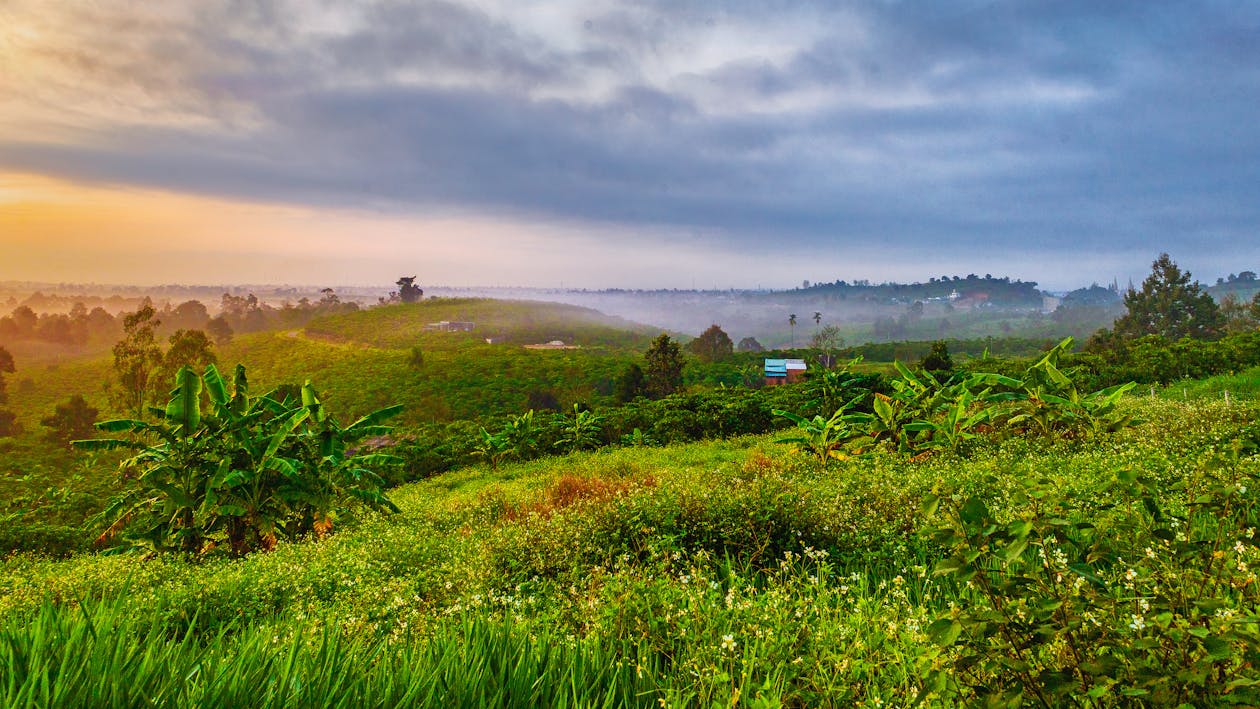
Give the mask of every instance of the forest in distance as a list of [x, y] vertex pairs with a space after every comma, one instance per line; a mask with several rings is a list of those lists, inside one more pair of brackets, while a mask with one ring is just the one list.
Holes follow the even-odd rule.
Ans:
[[[293, 293], [274, 304], [252, 292], [222, 294], [213, 309], [181, 292], [9, 296], [14, 310], [0, 318], [0, 683], [4, 705], [243, 705], [742, 706], [1040, 704], [1250, 705], [1260, 701], [1260, 584], [1253, 569], [1260, 563], [1260, 295], [1249, 272], [1206, 287], [1161, 253], [1144, 282], [1121, 293], [1097, 285], [1063, 295], [1055, 309], [1096, 308], [1105, 325], [1078, 336], [1052, 328], [1034, 285], [980, 277], [880, 289], [905, 339], [875, 343], [793, 298], [874, 301], [866, 285], [826, 285], [764, 295], [784, 322], [763, 338], [711, 323], [693, 336], [570, 303], [434, 294], [407, 275], [373, 302], [344, 301], [334, 289]], [[943, 317], [992, 326], [954, 338], [922, 324]], [[804, 377], [778, 379], [771, 362], [803, 362]], [[64, 682], [69, 675], [112, 681]]]

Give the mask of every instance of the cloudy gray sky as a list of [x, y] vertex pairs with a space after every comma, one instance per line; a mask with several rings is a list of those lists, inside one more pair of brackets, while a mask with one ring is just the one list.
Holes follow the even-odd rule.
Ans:
[[1141, 275], [1158, 252], [1166, 251], [1204, 280], [1260, 264], [1260, 2], [728, 2], [644, 1], [306, 2], [275, 0], [143, 3], [0, 0], [0, 236], [15, 254], [0, 276], [81, 279], [85, 269], [131, 281], [232, 280], [231, 273], [294, 282], [390, 282], [400, 267], [430, 283], [716, 287], [796, 284], [801, 280], [916, 278], [975, 271], [1026, 277], [1054, 288]]

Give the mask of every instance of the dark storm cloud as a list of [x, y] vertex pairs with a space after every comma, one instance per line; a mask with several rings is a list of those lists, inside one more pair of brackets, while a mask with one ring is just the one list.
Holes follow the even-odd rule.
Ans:
[[1260, 6], [1239, 4], [1063, 3], [626, 3], [598, 10], [581, 2], [544, 20], [456, 3], [371, 3], [339, 20], [339, 5], [328, 5], [315, 28], [299, 29], [294, 7], [260, 1], [199, 10], [189, 18], [138, 19], [112, 15], [100, 34], [80, 29], [76, 54], [59, 59], [86, 67], [83, 91], [98, 91], [125, 76], [157, 102], [166, 96], [178, 115], [164, 124], [106, 117], [57, 141], [28, 139], [10, 130], [0, 141], [0, 166], [91, 180], [144, 184], [246, 198], [429, 213], [489, 213], [526, 218], [698, 228], [722, 234], [736, 247], [774, 235], [806, 248], [875, 239], [908, 248], [947, 243], [951, 249], [1242, 249], [1253, 255], [1260, 215]]

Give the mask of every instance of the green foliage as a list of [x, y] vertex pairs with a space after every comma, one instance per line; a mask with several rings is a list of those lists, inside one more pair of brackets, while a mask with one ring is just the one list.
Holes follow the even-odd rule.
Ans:
[[[871, 414], [860, 416], [861, 435], [873, 442], [885, 442], [897, 451], [911, 456], [937, 450], [959, 452], [963, 444], [981, 437], [981, 429], [995, 425], [1008, 432], [1043, 435], [1098, 435], [1115, 432], [1134, 423], [1131, 415], [1119, 406], [1121, 398], [1136, 385], [1131, 382], [1086, 394], [1080, 392], [1075, 382], [1057, 366], [1061, 356], [1072, 348], [1073, 340], [1068, 337], [1025, 371], [1021, 380], [1000, 374], [981, 372], [941, 380], [928, 371], [913, 372], [899, 362], [894, 363], [900, 377], [889, 380], [890, 393], [872, 392]], [[832, 446], [824, 445], [831, 433], [826, 420], [821, 414], [811, 422], [792, 414], [792, 420], [818, 439], [806, 447], [824, 459]], [[842, 375], [824, 376], [814, 386], [825, 406], [831, 402]], [[838, 416], [861, 396], [835, 412]]]
[[920, 361], [920, 368], [935, 373], [944, 373], [948, 374], [954, 370], [954, 364], [945, 341], [937, 340], [932, 343], [930, 352]]
[[424, 365], [424, 352], [422, 346], [416, 345], [411, 347], [409, 351], [408, 364], [411, 367], [415, 369], [421, 369]]
[[[185, 365], [176, 375], [176, 386], [158, 424], [135, 420], [113, 420], [97, 424], [97, 428], [108, 433], [130, 433], [158, 440], [147, 445], [132, 439], [92, 439], [73, 442], [84, 450], [134, 449], [137, 453], [120, 464], [125, 475], [134, 477], [134, 483], [108, 507], [102, 516], [111, 523], [99, 541], [105, 542], [124, 532], [126, 541], [162, 552], [202, 553], [225, 542], [234, 556], [274, 547], [278, 538], [296, 539], [311, 532], [321, 536], [331, 529], [338, 514], [352, 501], [378, 510], [394, 508], [380, 491], [383, 481], [371, 468], [396, 462], [391, 457], [373, 453], [347, 453], [348, 444], [388, 432], [378, 422], [399, 412], [398, 406], [372, 412], [343, 429], [328, 413], [309, 383], [301, 388], [300, 401], [269, 395], [250, 397], [244, 367], [237, 366], [231, 393], [213, 364], [200, 377]], [[213, 406], [213, 416], [202, 416], [200, 402], [203, 385]]]
[[1152, 263], [1152, 273], [1144, 281], [1140, 290], [1132, 290], [1123, 295], [1127, 313], [1115, 321], [1113, 332], [1119, 339], [1130, 340], [1149, 335], [1155, 335], [1173, 340], [1187, 337], [1198, 339], [1213, 339], [1221, 335], [1225, 322], [1216, 303], [1197, 281], [1191, 282], [1191, 273], [1182, 271], [1164, 252]]
[[620, 403], [627, 403], [645, 394], [647, 382], [643, 369], [635, 362], [628, 364], [625, 370], [618, 379], [615, 394], [616, 400]]
[[111, 401], [117, 409], [127, 412], [137, 419], [142, 418], [150, 396], [150, 385], [162, 359], [162, 351], [157, 343], [155, 330], [159, 323], [153, 306], [146, 303], [142, 308], [123, 317], [124, 336], [113, 348], [113, 363], [116, 380], [108, 386]]
[[[15, 364], [12, 356], [4, 347], [0, 346], [0, 404], [4, 404], [7, 400], [5, 373], [15, 373]], [[0, 437], [8, 437], [18, 435], [21, 431], [21, 426], [17, 421], [16, 413], [0, 409]]]
[[99, 413], [97, 409], [90, 406], [82, 396], [76, 394], [64, 403], [57, 406], [53, 414], [42, 419], [40, 425], [50, 429], [46, 435], [49, 440], [60, 445], [68, 445], [71, 440], [88, 437], [94, 434], [93, 426]]
[[[957, 668], [956, 661], [974, 649], [969, 628], [952, 629], [991, 608], [978, 573], [971, 585], [932, 571], [954, 548], [913, 533], [924, 524], [919, 500], [934, 490], [942, 499], [935, 513], [949, 519], [954, 504], [975, 511], [977, 534], [992, 526], [1011, 535], [995, 547], [967, 546], [981, 565], [1002, 564], [1016, 520], [1034, 523], [1014, 578], [1046, 575], [1037, 546], [1057, 529], [1086, 546], [1101, 540], [1103, 555], [1089, 567], [1107, 592], [1068, 568], [1081, 554], [1070, 543], [1061, 547], [1068, 562], [1055, 567], [1078, 610], [1109, 609], [1072, 627], [1098, 664], [1119, 661], [1101, 697], [1073, 694], [1049, 703], [1095, 705], [1256, 703], [1247, 693], [1258, 678], [1246, 635], [1253, 631], [1256, 585], [1237, 565], [1260, 562], [1251, 536], [1260, 435], [1253, 401], [1187, 403], [1144, 398], [1121, 403], [1152, 422], [1121, 431], [1101, 445], [1084, 439], [1011, 438], [977, 443], [968, 457], [938, 456], [913, 461], [883, 450], [820, 467], [773, 444], [771, 436], [656, 448], [621, 448], [455, 471], [390, 493], [404, 513], [387, 518], [367, 515], [321, 543], [279, 544], [274, 552], [237, 559], [95, 554], [54, 561], [20, 554], [0, 561], [0, 666], [12, 669], [0, 692], [6, 705], [45, 689], [60, 704], [161, 702], [172, 705], [484, 703], [557, 705], [786, 706], [903, 706], [920, 693], [928, 706], [971, 706], [1021, 685], [1021, 666], [999, 660]], [[771, 390], [718, 399], [688, 395], [639, 404], [708, 417], [711, 407], [785, 393]], [[1032, 674], [1072, 661], [1061, 633], [1026, 649]], [[1029, 637], [1021, 621], [1043, 611], [1017, 601], [1007, 605], [1017, 645]], [[1154, 679], [1151, 638], [1170, 654], [1168, 679]], [[1208, 661], [1222, 647], [1194, 635], [1201, 628], [1229, 645], [1229, 658]], [[1225, 508], [1186, 513], [1207, 496], [1233, 501]], [[1193, 613], [1179, 646], [1160, 639]], [[1152, 497], [1165, 521], [1159, 524], [1142, 498]], [[52, 675], [85, 677], [84, 682], [51, 682]], [[1168, 631], [1158, 626], [1163, 612], [1174, 613]], [[1003, 653], [1002, 638], [993, 636], [990, 654]], [[1183, 594], [1189, 603], [1166, 611]], [[1173, 551], [1184, 532], [1186, 551]]]
[[684, 364], [680, 346], [663, 332], [652, 343], [645, 354], [646, 366], [644, 372], [646, 379], [645, 389], [650, 397], [657, 398], [667, 396], [677, 391], [682, 386], [682, 375]]
[[603, 430], [602, 426], [603, 418], [592, 411], [583, 409], [576, 403], [573, 407], [573, 418], [565, 420], [561, 427], [561, 435], [554, 446], [559, 450], [565, 452], [572, 452], [600, 447], [604, 443]]
[[208, 320], [206, 326], [205, 331], [210, 338], [212, 338], [215, 344], [221, 346], [229, 344], [232, 340], [234, 332], [229, 322], [224, 316], [220, 315]]
[[205, 332], [200, 330], [185, 330], [181, 329], [172, 334], [169, 339], [169, 347], [161, 356], [161, 361], [153, 376], [154, 395], [152, 401], [160, 401], [165, 392], [166, 383], [170, 382], [181, 368], [186, 367], [199, 371], [204, 370], [205, 366], [217, 363], [217, 358], [213, 351], [213, 344]]
[[491, 434], [483, 426], [480, 430], [481, 438], [474, 447], [474, 453], [488, 462], [493, 470], [497, 470], [500, 463], [513, 453], [513, 447], [505, 432]]
[[[978, 591], [973, 603], [957, 606], [926, 627], [948, 668], [928, 670], [924, 688], [944, 689], [950, 683], [984, 704], [1018, 704], [1022, 696], [1048, 707], [1086, 697], [1104, 703], [1139, 701], [1159, 706], [1255, 705], [1260, 699], [1260, 684], [1251, 669], [1260, 657], [1260, 639], [1255, 615], [1260, 595], [1252, 565], [1260, 558], [1255, 531], [1260, 519], [1256, 493], [1260, 475], [1240, 458], [1242, 442], [1212, 455], [1188, 478], [1163, 486], [1153, 477], [1122, 469], [1114, 483], [1091, 499], [1062, 495], [1048, 479], [1022, 481], [1017, 504], [1027, 512], [1014, 518], [1000, 518], [980, 496], [928, 496], [924, 512], [945, 511], [940, 522], [926, 531], [946, 552], [934, 573]], [[1101, 515], [1116, 517], [1106, 530], [1098, 526]]]
[[6, 403], [7, 399], [7, 391], [6, 387], [5, 374], [11, 374], [16, 371], [14, 359], [10, 352], [2, 346], [0, 346], [0, 404]]
[[713, 324], [697, 337], [687, 344], [687, 351], [695, 355], [701, 362], [709, 363], [722, 361], [730, 358], [734, 349], [733, 341], [717, 324]]
[[844, 460], [849, 457], [846, 446], [860, 446], [875, 441], [866, 430], [872, 416], [864, 413], [850, 413], [846, 411], [853, 402], [846, 402], [829, 419], [819, 415], [809, 420], [787, 411], [777, 410], [773, 414], [787, 418], [795, 424], [797, 435], [780, 438], [776, 442], [796, 444], [818, 458], [820, 464], [825, 466], [834, 459]]

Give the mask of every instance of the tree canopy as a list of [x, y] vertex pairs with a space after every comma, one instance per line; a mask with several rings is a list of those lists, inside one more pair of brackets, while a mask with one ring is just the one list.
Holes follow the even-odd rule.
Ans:
[[651, 398], [660, 398], [673, 393], [681, 387], [684, 362], [680, 345], [663, 332], [652, 343], [645, 354], [646, 364], [645, 374], [646, 378], [646, 391]]
[[405, 303], [414, 303], [419, 301], [423, 295], [423, 290], [419, 286], [415, 285], [416, 276], [403, 276], [398, 279], [396, 283], [399, 289], [396, 294], [400, 300]]
[[721, 361], [730, 357], [735, 349], [733, 343], [729, 336], [717, 324], [713, 324], [695, 339], [688, 343], [687, 347], [688, 351], [695, 355], [702, 361], [708, 363]]
[[1213, 339], [1220, 336], [1225, 325], [1224, 318], [1216, 303], [1197, 281], [1192, 281], [1190, 272], [1179, 269], [1167, 253], [1163, 253], [1152, 263], [1152, 272], [1144, 281], [1140, 290], [1130, 290], [1123, 296], [1127, 313], [1115, 321], [1113, 330], [1116, 337], [1127, 340], [1155, 334], [1172, 340], [1187, 337], [1198, 339]]

